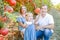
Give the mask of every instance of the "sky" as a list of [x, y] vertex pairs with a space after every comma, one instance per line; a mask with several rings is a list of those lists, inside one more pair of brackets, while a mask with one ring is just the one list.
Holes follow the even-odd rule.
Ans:
[[54, 4], [52, 5], [58, 5], [56, 4], [60, 3], [60, 0], [52, 0], [50, 1]]

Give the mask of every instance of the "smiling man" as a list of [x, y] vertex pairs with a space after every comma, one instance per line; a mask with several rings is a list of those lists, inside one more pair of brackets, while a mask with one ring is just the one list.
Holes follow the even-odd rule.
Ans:
[[54, 27], [54, 20], [52, 15], [48, 14], [47, 10], [47, 6], [46, 5], [42, 5], [41, 10], [41, 11], [38, 21], [36, 23], [37, 27], [36, 28], [36, 34], [37, 40], [40, 39], [44, 40], [42, 39], [46, 40], [50, 40], [49, 39], [52, 35]]

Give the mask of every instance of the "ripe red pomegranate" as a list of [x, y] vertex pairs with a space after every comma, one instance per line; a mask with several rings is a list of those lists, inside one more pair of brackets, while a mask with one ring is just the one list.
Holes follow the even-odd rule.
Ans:
[[8, 29], [2, 29], [1, 34], [4, 36], [8, 34]]
[[10, 6], [4, 6], [4, 11], [13, 12], [13, 8]]
[[40, 12], [40, 8], [37, 8], [33, 11], [37, 14], [41, 13]]
[[9, 4], [12, 6], [15, 6], [16, 4], [16, 0], [10, 0]]

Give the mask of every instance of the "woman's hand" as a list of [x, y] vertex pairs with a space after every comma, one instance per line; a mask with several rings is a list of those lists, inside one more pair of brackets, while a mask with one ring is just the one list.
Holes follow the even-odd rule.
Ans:
[[26, 28], [27, 26], [27, 24], [24, 24], [23, 27]]

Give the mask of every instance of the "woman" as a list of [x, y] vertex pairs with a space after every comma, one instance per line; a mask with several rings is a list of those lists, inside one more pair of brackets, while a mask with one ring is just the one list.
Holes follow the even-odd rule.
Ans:
[[21, 32], [18, 34], [22, 34], [18, 37], [22, 36], [22, 38], [24, 33], [25, 27], [28, 25], [25, 24], [26, 20], [25, 17], [26, 11], [26, 7], [24, 6], [23, 5], [20, 9], [20, 14], [18, 18], [17, 19], [19, 32]]

